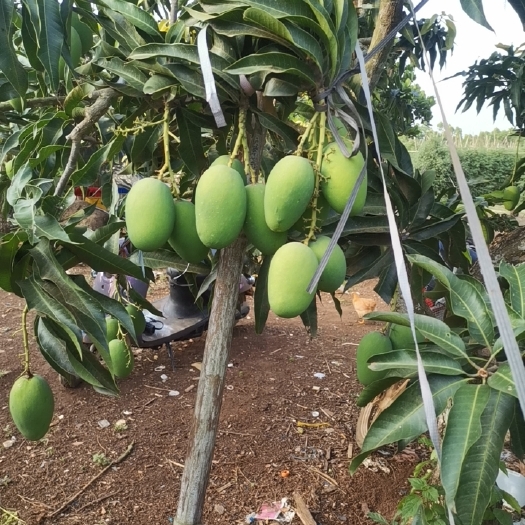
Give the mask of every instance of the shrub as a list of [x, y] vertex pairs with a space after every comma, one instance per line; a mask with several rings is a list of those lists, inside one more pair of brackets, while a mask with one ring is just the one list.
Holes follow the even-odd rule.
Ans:
[[[471, 184], [470, 189], [475, 197], [501, 188], [505, 181], [512, 173], [515, 161], [515, 152], [511, 151], [477, 149], [458, 150], [463, 169], [467, 178]], [[446, 145], [441, 138], [435, 137], [423, 143], [420, 149], [414, 156], [414, 166], [421, 171], [432, 170], [436, 172], [435, 190], [437, 194], [443, 189], [450, 186], [455, 179], [450, 154]]]

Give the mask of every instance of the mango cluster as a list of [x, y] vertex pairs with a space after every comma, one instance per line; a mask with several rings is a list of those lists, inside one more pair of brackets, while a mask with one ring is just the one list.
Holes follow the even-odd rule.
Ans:
[[[372, 357], [397, 350], [415, 349], [415, 345], [410, 327], [393, 324], [390, 329], [389, 336], [384, 335], [379, 332], [371, 332], [363, 336], [357, 348], [356, 355], [357, 364], [356, 368], [358, 381], [365, 386], [385, 378], [387, 370], [378, 371], [369, 369], [368, 362]], [[423, 343], [425, 339], [418, 332], [417, 337], [418, 344]]]
[[[198, 263], [207, 257], [209, 249], [221, 249], [231, 245], [243, 231], [251, 245], [265, 256], [273, 256], [268, 276], [268, 296], [271, 309], [280, 317], [294, 317], [305, 311], [312, 301], [314, 293], [308, 294], [306, 290], [330, 242], [327, 236], [318, 236], [307, 245], [299, 242], [288, 242], [288, 234], [292, 230], [306, 235], [310, 229], [312, 214], [311, 204], [314, 195], [316, 178], [313, 167], [309, 160], [301, 156], [289, 155], [277, 162], [269, 174], [266, 183], [248, 184], [242, 164], [236, 158], [231, 164], [228, 154], [216, 159], [200, 178], [195, 189], [194, 202], [172, 199], [167, 185], [155, 179], [145, 179], [134, 185], [126, 200], [126, 222], [129, 238], [136, 248], [146, 251], [161, 249], [167, 244], [184, 260], [190, 263]], [[331, 209], [342, 212], [364, 166], [364, 159], [360, 153], [349, 159], [343, 155], [337, 143], [333, 142], [325, 146], [320, 169], [321, 182], [316, 204], [318, 224], [328, 217]], [[319, 291], [334, 292], [343, 283], [346, 272], [345, 256], [337, 244], [318, 284]], [[367, 191], [366, 175], [351, 211], [351, 216], [361, 213], [365, 203]], [[353, 145], [349, 139], [345, 139], [350, 151]]]

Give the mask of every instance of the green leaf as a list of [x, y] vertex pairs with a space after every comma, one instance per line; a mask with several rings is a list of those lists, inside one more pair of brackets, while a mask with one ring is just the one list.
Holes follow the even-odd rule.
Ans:
[[59, 69], [59, 62], [62, 52], [64, 37], [62, 22], [60, 15], [59, 4], [56, 0], [37, 0], [38, 12], [40, 23], [40, 30], [38, 42], [38, 57], [49, 76], [51, 85], [54, 90], [57, 90], [60, 82]]
[[455, 513], [455, 499], [464, 459], [471, 446], [480, 438], [482, 431], [480, 418], [488, 402], [490, 395], [490, 387], [486, 385], [467, 384], [458, 389], [454, 396], [453, 405], [449, 413], [443, 442], [441, 472], [441, 479], [446, 492], [447, 505]]
[[[455, 333], [450, 328], [446, 323], [436, 318], [420, 314], [415, 314], [415, 326], [418, 333], [444, 350], [449, 356], [459, 358], [466, 357], [467, 353], [465, 345], [462, 339]], [[410, 326], [408, 314], [393, 312], [373, 312], [366, 315], [365, 319], [398, 324], [404, 326]]]
[[25, 99], [28, 86], [28, 75], [17, 58], [15, 50], [13, 46], [12, 37], [14, 29], [13, 20], [15, 5], [12, 0], [0, 0], [0, 71], [4, 74], [11, 85], [17, 92], [21, 98]]
[[299, 134], [295, 129], [276, 117], [267, 113], [255, 111], [262, 126], [282, 137], [285, 142], [287, 148], [291, 150], [296, 150], [298, 139]]
[[38, 57], [38, 36], [40, 32], [40, 25], [38, 15], [38, 10], [36, 0], [24, 0], [22, 3], [22, 9], [21, 13], [22, 19], [22, 25], [21, 32], [24, 49], [30, 64], [36, 71], [43, 72], [44, 68]]
[[489, 24], [485, 16], [483, 8], [482, 0], [460, 0], [461, 5], [466, 14], [473, 20], [483, 26], [492, 31], [493, 29]]
[[[19, 130], [12, 133], [5, 139], [0, 150], [0, 165], [4, 163], [5, 158], [8, 153], [19, 145], [19, 139], [21, 134], [23, 130]], [[2, 56], [0, 53], [0, 60], [1, 62]]]
[[525, 420], [518, 400], [516, 400], [514, 407], [514, 416], [510, 426], [511, 448], [514, 454], [522, 461], [525, 456]]
[[507, 362], [499, 365], [498, 369], [488, 378], [487, 383], [490, 387], [494, 389], [515, 397], [518, 397], [515, 385], [510, 366]]
[[242, 0], [242, 4], [248, 5], [265, 11], [275, 18], [286, 18], [292, 16], [299, 16], [312, 18], [312, 11], [307, 7], [306, 2], [299, 0], [288, 0], [285, 2], [278, 0]]
[[0, 288], [8, 292], [12, 292], [13, 290], [12, 284], [13, 264], [16, 254], [19, 248], [20, 240], [20, 234], [15, 233], [11, 233], [0, 237]]
[[[363, 443], [362, 452], [352, 462], [350, 466], [350, 473], [354, 473], [365, 458], [374, 450], [380, 447], [406, 439], [413, 439], [427, 430], [423, 401], [421, 397], [419, 382], [415, 381], [391, 405], [380, 414], [369, 430]], [[437, 416], [443, 411], [447, 404], [449, 398], [466, 382], [465, 378], [450, 376], [432, 375], [428, 377]]]
[[[68, 375], [74, 375], [75, 371], [70, 362], [67, 347], [67, 340], [69, 339], [60, 326], [51, 319], [38, 316], [36, 320], [36, 335], [37, 341], [43, 356], [53, 369], [63, 376]], [[72, 344], [74, 351], [70, 353], [76, 354], [76, 350]]]
[[503, 448], [504, 440], [512, 418], [515, 402], [514, 398], [491, 388], [489, 400], [480, 418], [482, 432], [480, 437], [470, 448], [464, 457], [462, 469], [455, 500], [457, 515], [462, 525], [477, 525], [482, 522], [483, 515], [490, 501], [490, 497], [498, 474], [500, 457]]
[[93, 61], [99, 66], [120, 77], [125, 80], [128, 85], [134, 89], [142, 93], [144, 85], [149, 78], [136, 67], [129, 64], [116, 57], [109, 59], [100, 58], [100, 59]]
[[66, 243], [70, 242], [70, 238], [60, 225], [55, 217], [48, 214], [41, 216], [36, 215], [34, 219], [35, 229], [35, 233], [37, 237], [44, 237], [50, 240], [59, 240]]
[[[398, 350], [374, 356], [370, 359], [368, 367], [372, 370], [376, 371], [391, 370], [403, 370], [403, 376], [416, 372], [418, 367], [417, 358], [415, 351], [407, 350]], [[453, 376], [461, 375], [463, 372], [461, 366], [452, 358], [438, 353], [426, 352], [421, 354], [421, 358], [426, 372], [429, 373]]]
[[177, 108], [176, 115], [179, 131], [180, 140], [179, 153], [181, 158], [189, 172], [198, 178], [206, 166], [206, 160], [202, 143], [201, 128], [194, 124], [191, 118], [191, 114], [182, 108]]
[[122, 0], [94, 0], [95, 4], [106, 6], [112, 10], [124, 16], [126, 20], [139, 29], [159, 40], [163, 40], [154, 18], [145, 10], [138, 7], [132, 3]]
[[304, 312], [300, 314], [301, 319], [308, 333], [314, 338], [317, 334], [318, 321], [317, 316], [317, 308], [316, 306], [317, 298], [314, 294], [312, 301], [308, 307]]
[[489, 348], [491, 347], [494, 339], [494, 330], [491, 313], [489, 306], [485, 299], [476, 286], [469, 281], [460, 279], [447, 268], [424, 256], [420, 255], [408, 255], [407, 257], [411, 263], [415, 264], [423, 268], [436, 277], [450, 292], [450, 307], [453, 313], [466, 319], [470, 335], [475, 341]]
[[269, 53], [253, 54], [242, 58], [226, 68], [227, 73], [242, 75], [248, 75], [263, 71], [276, 74], [289, 73], [300, 78], [308, 84], [313, 86], [315, 84], [313, 71], [302, 61], [298, 58], [289, 54], [278, 52], [267, 52]]
[[[167, 250], [159, 250], [152, 252], [142, 252], [144, 266], [153, 269], [158, 269], [170, 267], [175, 268], [176, 270], [199, 274], [208, 274], [210, 269], [205, 266], [199, 265], [189, 264], [176, 255], [174, 252]], [[139, 252], [135, 251], [131, 256], [129, 260], [137, 265], [140, 264]]]
[[257, 277], [254, 295], [254, 305], [255, 327], [256, 334], [261, 334], [263, 331], [269, 314], [270, 308], [268, 297], [268, 274], [272, 256], [265, 256]]
[[523, 318], [525, 318], [525, 264], [512, 265], [502, 261], [499, 268], [499, 274], [509, 282], [509, 291], [510, 303], [514, 311], [515, 311]]
[[145, 94], [151, 95], [164, 92], [168, 90], [172, 87], [176, 85], [175, 79], [171, 78], [161, 75], [153, 75], [148, 79], [144, 85], [143, 90]]
[[129, 260], [114, 254], [104, 248], [81, 234], [75, 233], [70, 233], [70, 242], [63, 243], [67, 249], [77, 256], [80, 260], [88, 265], [96, 271], [101, 271], [110, 273], [127, 275], [145, 281], [141, 268]]
[[77, 322], [73, 315], [58, 301], [46, 293], [43, 288], [41, 280], [32, 275], [28, 278], [18, 282], [20, 288], [29, 308], [36, 311], [39, 314], [50, 318], [60, 325], [74, 343], [79, 353], [81, 353], [80, 341], [82, 340], [82, 334]]

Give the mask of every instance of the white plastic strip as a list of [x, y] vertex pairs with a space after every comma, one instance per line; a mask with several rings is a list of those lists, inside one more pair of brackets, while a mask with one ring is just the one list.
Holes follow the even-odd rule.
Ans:
[[441, 447], [437, 425], [435, 409], [432, 394], [424, 368], [418, 346], [415, 328], [414, 306], [400, 238], [393, 208], [387, 189], [386, 181], [382, 163], [377, 130], [374, 118], [371, 96], [365, 65], [364, 57], [359, 45], [357, 43], [356, 51], [361, 71], [363, 90], [366, 100], [381, 174], [392, 246], [401, 294], [405, 302], [410, 323], [411, 330], [415, 345], [417, 358], [418, 375], [428, 430], [439, 460], [441, 459]]
[[206, 100], [209, 104], [216, 123], [218, 127], [223, 127], [227, 125], [221, 107], [220, 102], [218, 97], [207, 44], [206, 34], [207, 24], [199, 32], [197, 40], [198, 53], [205, 85], [206, 95]]
[[[421, 32], [419, 36], [423, 47], [425, 61], [434, 90], [439, 108], [450, 153], [460, 192], [462, 198], [477, 254], [480, 267], [506, 354], [508, 360], [522, 412], [525, 415], [525, 369], [507, 310], [503, 296], [483, 233], [482, 229], [469, 188], [448, 123], [434, 77], [428, 59]], [[414, 7], [411, 0], [409, 2], [415, 20]]]

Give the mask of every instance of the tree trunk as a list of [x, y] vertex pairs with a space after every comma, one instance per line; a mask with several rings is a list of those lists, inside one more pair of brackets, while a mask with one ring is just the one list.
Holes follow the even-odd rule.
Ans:
[[[401, 21], [404, 0], [380, 0], [379, 10], [374, 31], [368, 52], [372, 51], [375, 46], [380, 43], [389, 32]], [[374, 89], [383, 71], [385, 63], [392, 48], [394, 41], [394, 39], [380, 51], [367, 63], [366, 68], [371, 91]]]
[[239, 292], [239, 279], [241, 274], [245, 244], [245, 239], [241, 237], [230, 246], [221, 251], [202, 365], [198, 388], [189, 449], [182, 478], [176, 519], [173, 525], [200, 525], [201, 521], [205, 495], [213, 458], [213, 452], [218, 428], [224, 384], [235, 317], [235, 313]]

